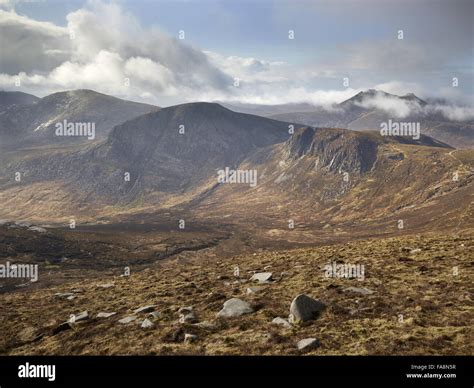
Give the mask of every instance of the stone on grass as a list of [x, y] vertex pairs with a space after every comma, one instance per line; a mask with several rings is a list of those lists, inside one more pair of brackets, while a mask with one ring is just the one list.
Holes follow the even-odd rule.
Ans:
[[364, 295], [369, 295], [374, 293], [375, 292], [367, 288], [349, 287], [344, 289], [345, 292], [349, 292], [356, 293]]
[[298, 350], [303, 351], [309, 351], [317, 348], [320, 346], [320, 342], [317, 339], [313, 338], [306, 338], [302, 340], [300, 340], [297, 344], [297, 346]]
[[232, 298], [224, 303], [223, 308], [217, 315], [219, 317], [223, 317], [227, 318], [232, 317], [238, 317], [242, 315], [247, 314], [254, 312], [254, 311], [250, 304], [240, 299], [236, 298]]
[[119, 320], [118, 322], [122, 324], [127, 324], [132, 322], [136, 320], [138, 318], [135, 316], [129, 316], [125, 317]]
[[182, 323], [197, 323], [198, 321], [197, 317], [192, 307], [183, 307], [178, 310], [179, 315], [180, 314], [179, 318], [179, 322]]
[[261, 273], [255, 273], [250, 279], [250, 281], [256, 281], [260, 283], [264, 283], [269, 282], [272, 280], [272, 273], [270, 272], [263, 272]]
[[139, 313], [149, 313], [154, 311], [156, 306], [157, 305], [148, 305], [146, 306], [145, 306], [138, 308], [134, 310], [134, 313], [138, 314]]
[[304, 294], [299, 294], [292, 302], [290, 308], [290, 322], [304, 322], [309, 321], [314, 319], [324, 310], [326, 306], [321, 302], [310, 297]]
[[97, 314], [97, 318], [108, 318], [112, 316], [116, 315], [116, 312], [100, 312]]
[[63, 298], [67, 299], [68, 298], [71, 296], [74, 296], [74, 293], [56, 293], [55, 292], [54, 297]]
[[81, 313], [71, 315], [68, 322], [70, 323], [74, 323], [86, 320], [90, 317], [89, 316], [88, 311], [82, 311], [84, 312], [79, 312]]
[[141, 327], [147, 329], [145, 328], [150, 328], [154, 326], [154, 323], [152, 322], [148, 319], [144, 319], [142, 323], [141, 322]]
[[279, 317], [277, 317], [272, 320], [272, 324], [274, 324], [282, 326], [286, 328], [291, 328], [292, 326], [286, 319]]
[[46, 233], [47, 231], [47, 230], [41, 227], [37, 226], [32, 226], [28, 228], [30, 231], [34, 231], [40, 233]]
[[263, 287], [259, 287], [258, 286], [254, 287], [249, 287], [246, 289], [246, 293], [248, 294], [252, 294], [260, 291], [264, 288]]

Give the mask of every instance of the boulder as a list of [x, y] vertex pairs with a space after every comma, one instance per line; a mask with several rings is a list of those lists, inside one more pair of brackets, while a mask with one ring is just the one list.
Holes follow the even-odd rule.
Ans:
[[274, 324], [282, 326], [286, 328], [290, 328], [293, 326], [288, 322], [289, 321], [280, 317], [277, 317], [272, 320], [272, 324]]
[[326, 307], [323, 303], [308, 296], [304, 294], [299, 294], [292, 302], [290, 308], [290, 322], [303, 322], [315, 319]]
[[320, 346], [320, 342], [317, 339], [313, 338], [306, 338], [302, 340], [300, 340], [297, 344], [297, 346], [298, 350], [303, 351], [309, 351], [317, 348]]
[[224, 303], [223, 308], [217, 315], [219, 317], [223, 317], [227, 318], [232, 317], [236, 317], [254, 312], [254, 311], [250, 304], [240, 299], [236, 298], [232, 298]]
[[250, 281], [256, 281], [262, 283], [266, 283], [271, 281], [272, 279], [272, 273], [270, 272], [263, 272], [261, 273], [255, 273], [250, 279]]

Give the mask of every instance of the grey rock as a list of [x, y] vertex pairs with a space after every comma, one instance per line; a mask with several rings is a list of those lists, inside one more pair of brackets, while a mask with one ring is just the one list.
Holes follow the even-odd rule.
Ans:
[[105, 312], [100, 312], [97, 314], [97, 318], [108, 318], [112, 316], [116, 315], [116, 312], [109, 312], [111, 313]]
[[219, 317], [236, 317], [254, 312], [253, 308], [251, 307], [249, 303], [237, 298], [232, 298], [224, 303], [223, 308], [217, 315]]
[[298, 350], [303, 351], [309, 351], [317, 348], [320, 346], [320, 342], [317, 339], [313, 338], [305, 338], [307, 339], [300, 340], [297, 344], [297, 346]]
[[249, 287], [246, 289], [246, 293], [249, 294], [257, 293], [258, 292], [262, 290], [263, 288], [264, 287], [260, 287], [256, 286], [258, 287]]
[[32, 226], [32, 224], [27, 222], [15, 222], [15, 225], [19, 227], [28, 228]]
[[159, 312], [155, 311], [152, 311], [154, 312], [150, 312], [148, 315], [152, 318], [155, 319], [160, 317], [161, 314]]
[[67, 298], [71, 296], [74, 296], [74, 293], [55, 293], [54, 296], [60, 298]]
[[47, 230], [41, 227], [37, 226], [32, 226], [28, 228], [28, 230], [33, 231], [40, 233], [47, 233]]
[[125, 317], [119, 320], [118, 322], [122, 324], [127, 324], [132, 322], [136, 320], [138, 318], [135, 316], [129, 316]]
[[146, 306], [145, 306], [138, 308], [134, 310], [134, 313], [138, 314], [139, 313], [149, 313], [154, 311], [156, 307], [156, 305], [148, 305]]
[[367, 288], [349, 287], [344, 289], [344, 292], [349, 292], [356, 293], [364, 295], [369, 295], [374, 293], [375, 292]]
[[144, 319], [142, 323], [141, 322], [141, 327], [146, 329], [147, 328], [152, 328], [154, 325], [155, 324], [148, 319]]
[[82, 311], [84, 312], [79, 312], [81, 313], [71, 315], [68, 322], [71, 323], [75, 323], [86, 320], [90, 317], [89, 316], [88, 311]]
[[261, 283], [263, 283], [270, 282], [272, 279], [272, 273], [270, 272], [263, 272], [261, 273], [255, 273], [250, 279], [250, 281], [257, 281]]
[[292, 302], [290, 308], [290, 322], [303, 322], [315, 319], [326, 307], [323, 303], [308, 296], [304, 294], [299, 294]]
[[179, 322], [182, 323], [197, 323], [198, 320], [196, 315], [192, 310], [191, 312], [185, 313], [181, 313], [179, 318]]
[[287, 320], [280, 317], [277, 317], [272, 320], [272, 324], [274, 324], [282, 326], [286, 328], [291, 328], [292, 326]]

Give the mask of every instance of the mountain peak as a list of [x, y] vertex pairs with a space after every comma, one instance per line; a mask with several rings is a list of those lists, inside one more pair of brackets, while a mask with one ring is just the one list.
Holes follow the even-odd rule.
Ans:
[[381, 90], [375, 89], [368, 89], [358, 93], [352, 97], [339, 104], [342, 106], [351, 105], [355, 103], [360, 103], [366, 99], [370, 99], [376, 97], [384, 97], [403, 100], [417, 103], [422, 106], [428, 104], [423, 100], [418, 97], [413, 93], [409, 93], [402, 96], [397, 95], [385, 92]]
[[427, 102], [423, 100], [417, 96], [413, 93], [408, 93], [398, 98], [408, 101], [410, 101], [415, 102], [422, 106], [427, 105]]
[[398, 96], [392, 95], [381, 90], [373, 89], [367, 89], [369, 90], [361, 91], [352, 97], [339, 104], [343, 106], [348, 105], [350, 105], [355, 103], [359, 103], [368, 98], [374, 98], [375, 96], [390, 97], [396, 97]]
[[197, 112], [201, 113], [224, 112], [232, 112], [232, 111], [217, 103], [213, 102], [192, 102], [188, 103], [176, 105], [165, 108], [166, 109], [178, 110], [184, 112]]

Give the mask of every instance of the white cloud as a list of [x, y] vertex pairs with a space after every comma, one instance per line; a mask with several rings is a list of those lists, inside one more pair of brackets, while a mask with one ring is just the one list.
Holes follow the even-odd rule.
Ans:
[[245, 83], [250, 83], [261, 82], [265, 83], [278, 82], [288, 82], [294, 79], [294, 74], [291, 74], [292, 70], [291, 66], [287, 63], [280, 61], [267, 61], [251, 57], [229, 56], [224, 56], [214, 52], [208, 51], [203, 51], [214, 65], [234, 79], [236, 78]]
[[410, 114], [420, 110], [419, 104], [409, 101], [403, 100], [395, 96], [385, 94], [381, 92], [377, 92], [374, 96], [368, 97], [363, 100], [357, 104], [362, 107], [368, 109], [377, 109], [382, 110], [398, 118], [406, 117]]
[[[378, 82], [372, 74], [425, 71], [433, 67], [425, 50], [406, 42], [358, 42], [337, 51], [337, 56], [331, 59], [319, 57], [317, 61], [296, 63], [233, 55], [226, 56], [213, 51], [203, 51], [168, 35], [155, 26], [144, 28], [134, 16], [127, 12], [118, 4], [91, 0], [82, 8], [67, 14], [67, 27], [37, 21], [14, 12], [11, 1], [0, 0], [0, 37], [2, 48], [0, 63], [0, 88], [13, 90], [15, 80], [21, 79], [21, 90], [42, 96], [46, 94], [62, 90], [85, 88], [126, 98], [141, 99], [162, 105], [187, 101], [222, 101], [273, 105], [289, 103], [308, 103], [332, 109], [333, 105], [351, 97], [360, 90], [372, 87], [399, 95], [411, 92], [423, 95], [425, 91], [417, 82], [400, 81], [397, 77], [387, 82]], [[365, 107], [383, 109], [401, 118], [417, 108], [405, 101], [381, 95], [364, 102]], [[453, 110], [445, 107], [437, 111], [452, 117], [469, 117], [469, 112], [464, 109]], [[342, 89], [342, 77], [351, 76], [351, 88]], [[235, 77], [239, 79], [239, 86], [233, 86]], [[452, 89], [443, 94], [455, 93]], [[460, 94], [459, 100], [466, 98]]]
[[375, 85], [374, 89], [385, 91], [385, 92], [397, 95], [404, 95], [409, 93], [413, 93], [421, 97], [425, 92], [424, 88], [420, 85], [418, 83], [412, 82], [393, 81], [389, 81]]
[[[143, 29], [135, 18], [123, 10], [118, 4], [92, 1], [84, 8], [67, 14], [68, 27], [58, 27], [51, 23], [39, 22], [12, 12], [0, 11], [0, 26], [2, 49], [0, 87], [11, 90], [16, 79], [21, 78], [23, 90], [43, 95], [58, 90], [88, 88], [122, 96], [152, 96], [153, 101], [162, 96], [176, 95], [177, 90], [224, 90], [232, 85], [232, 80], [223, 72], [212, 64], [206, 54], [167, 35], [156, 28]], [[131, 86], [125, 85], [128, 77]]]
[[70, 54], [70, 43], [66, 29], [47, 22], [39, 22], [17, 14], [13, 11], [6, 11], [0, 10], [0, 44], [1, 48], [0, 65], [1, 73], [11, 74], [17, 74], [22, 71], [27, 72], [47, 72], [67, 60]]
[[453, 121], [463, 121], [474, 120], [474, 107], [464, 106], [446, 105], [440, 104], [436, 104], [428, 107], [428, 112], [439, 113], [443, 115], [446, 118]]

